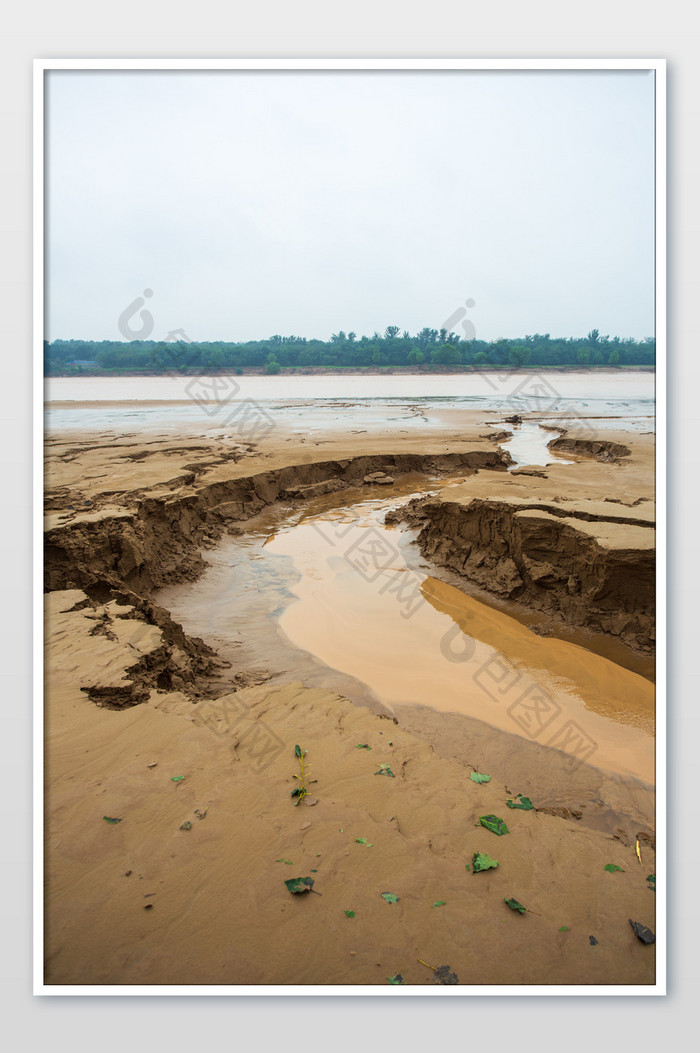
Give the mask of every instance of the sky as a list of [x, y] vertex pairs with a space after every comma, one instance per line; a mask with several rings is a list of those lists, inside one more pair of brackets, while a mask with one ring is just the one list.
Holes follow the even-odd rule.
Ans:
[[[370, 335], [393, 324], [412, 333], [461, 315], [454, 331], [490, 340], [528, 335], [582, 336], [595, 327], [603, 334], [640, 339], [654, 334], [654, 85], [652, 72], [316, 71], [106, 72], [53, 70], [47, 74], [46, 178], [46, 338], [120, 341], [119, 317], [140, 296], [151, 315], [153, 341], [181, 328], [190, 340], [257, 340], [276, 334], [326, 339], [340, 330]], [[138, 309], [129, 324], [134, 333], [141, 327]]]

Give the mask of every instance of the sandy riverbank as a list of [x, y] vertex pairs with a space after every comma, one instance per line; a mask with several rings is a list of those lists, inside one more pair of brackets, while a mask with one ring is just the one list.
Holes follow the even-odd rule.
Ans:
[[[644, 580], [653, 493], [653, 439], [616, 430], [608, 438], [631, 451], [612, 462], [591, 449], [574, 453], [575, 464], [553, 464], [536, 476], [506, 472], [509, 459], [490, 436], [505, 428], [494, 414], [461, 414], [454, 435], [333, 431], [305, 439], [280, 427], [256, 445], [229, 434], [47, 436], [46, 977], [50, 984], [382, 984], [399, 972], [409, 984], [433, 984], [433, 973], [416, 959], [451, 967], [462, 984], [653, 984], [655, 950], [636, 939], [628, 919], [654, 928], [654, 896], [645, 879], [656, 871], [650, 781], [566, 767], [567, 756], [475, 721], [472, 739], [453, 733], [454, 715], [412, 706], [397, 726], [390, 717], [319, 688], [248, 666], [229, 667], [207, 642], [190, 637], [153, 600], [155, 588], [196, 579], [216, 541], [281, 500], [292, 507], [357, 486], [373, 471], [390, 471], [398, 486], [404, 473], [461, 474], [460, 492], [443, 490], [438, 502], [536, 502], [539, 512], [567, 530], [562, 560], [584, 534], [601, 567], [623, 549]], [[576, 816], [581, 798], [598, 794], [604, 807], [625, 805], [629, 823], [604, 829]], [[648, 656], [648, 634], [587, 624], [583, 629]], [[308, 751], [310, 806], [292, 804], [297, 742]], [[545, 610], [563, 633], [583, 628], [567, 616], [575, 603]], [[298, 875], [314, 878], [314, 893], [290, 895], [283, 882]], [[475, 852], [487, 852], [500, 866], [482, 873], [467, 871]], [[510, 832], [500, 837], [478, 824], [490, 812], [505, 819]], [[536, 810], [510, 809], [506, 802], [519, 793], [531, 797]], [[522, 916], [503, 903], [511, 896], [530, 909]], [[475, 768], [493, 777], [480, 785], [469, 777]], [[454, 547], [442, 563], [455, 575]], [[653, 717], [645, 688], [645, 721]], [[548, 641], [531, 636], [545, 655]], [[495, 612], [489, 632], [501, 632]], [[388, 764], [394, 777], [374, 773]]]

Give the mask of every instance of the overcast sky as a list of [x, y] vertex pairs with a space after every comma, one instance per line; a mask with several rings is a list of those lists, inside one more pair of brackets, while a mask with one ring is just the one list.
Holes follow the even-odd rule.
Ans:
[[488, 340], [534, 333], [580, 336], [597, 327], [603, 335], [642, 338], [654, 332], [654, 154], [653, 73], [636, 72], [129, 72], [49, 72], [47, 105], [47, 338], [121, 339], [118, 316], [147, 287], [154, 292], [147, 305], [154, 319], [153, 340], [181, 327], [192, 340], [245, 340], [292, 334], [326, 339], [340, 329], [368, 335], [393, 323], [414, 333], [426, 325], [437, 329], [469, 299], [476, 302], [468, 311], [479, 338]]

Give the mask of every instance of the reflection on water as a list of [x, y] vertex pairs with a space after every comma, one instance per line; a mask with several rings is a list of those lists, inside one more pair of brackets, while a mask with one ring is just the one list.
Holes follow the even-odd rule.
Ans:
[[515, 462], [511, 469], [526, 465], [534, 465], [545, 466], [552, 463], [570, 464], [574, 462], [558, 456], [547, 448], [547, 443], [560, 433], [544, 429], [536, 422], [526, 420], [521, 423], [507, 425], [513, 434], [511, 439], [499, 444], [504, 449], [508, 451]]
[[310, 515], [295, 511], [291, 522], [275, 518], [258, 534], [223, 542], [216, 565], [194, 585], [176, 587], [158, 598], [189, 631], [215, 639], [237, 639], [255, 646], [255, 659], [266, 667], [358, 697], [351, 685], [363, 684], [367, 693], [398, 714], [404, 704], [417, 704], [478, 719], [507, 732], [561, 748], [572, 727], [593, 752], [590, 762], [612, 771], [630, 773], [651, 783], [653, 776], [654, 687], [645, 678], [573, 643], [537, 636], [514, 618], [437, 579], [406, 556], [412, 533], [384, 527], [383, 516], [392, 502], [384, 497]]

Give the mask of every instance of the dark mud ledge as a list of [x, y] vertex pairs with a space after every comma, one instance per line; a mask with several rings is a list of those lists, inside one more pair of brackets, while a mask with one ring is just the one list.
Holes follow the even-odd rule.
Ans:
[[428, 497], [416, 499], [387, 514], [387, 523], [405, 522], [421, 528], [417, 541], [424, 556], [493, 595], [547, 613], [570, 627], [578, 627], [619, 637], [627, 646], [642, 654], [652, 654], [655, 646], [655, 559], [653, 522], [640, 516], [596, 513], [581, 508], [538, 502], [474, 499], [462, 503]]
[[395, 455], [371, 456], [290, 466], [217, 482], [183, 487], [178, 493], [155, 497], [146, 496], [136, 500], [134, 509], [122, 508], [96, 516], [86, 514], [45, 532], [45, 591], [102, 586], [125, 589], [144, 597], [154, 590], [172, 582], [195, 579], [206, 567], [200, 550], [236, 524], [248, 520], [279, 499], [304, 500], [347, 487], [361, 485], [367, 474], [384, 471], [395, 477], [412, 472], [437, 475], [486, 469], [505, 471], [513, 462], [508, 452], [499, 449], [436, 455]]
[[576, 456], [593, 458], [603, 462], [617, 463], [623, 458], [631, 455], [631, 450], [625, 445], [609, 441], [579, 439], [567, 437], [566, 429], [562, 429], [563, 433], [560, 437], [553, 439], [547, 444], [548, 448], [554, 452], [562, 454], [571, 454]]
[[157, 657], [130, 670], [134, 686], [120, 696], [111, 689], [103, 699], [93, 692], [94, 701], [118, 707], [139, 703], [153, 686], [163, 690], [180, 690], [195, 698], [221, 690], [231, 690], [240, 678], [244, 686], [248, 672], [226, 674], [227, 665], [201, 639], [188, 636], [166, 610], [151, 600], [153, 591], [169, 583], [196, 579], [207, 567], [201, 549], [212, 546], [224, 533], [231, 532], [278, 500], [294, 503], [362, 484], [367, 474], [388, 472], [393, 478], [410, 473], [439, 475], [460, 472], [467, 474], [483, 469], [505, 471], [513, 463], [508, 453], [499, 449], [450, 454], [369, 456], [289, 466], [209, 484], [192, 481], [183, 485], [178, 493], [154, 497], [146, 495], [131, 501], [134, 506], [87, 513], [46, 531], [44, 557], [45, 592], [81, 589], [90, 605], [99, 610], [113, 600], [128, 607], [120, 617], [135, 618], [156, 626], [163, 632], [164, 650]]

